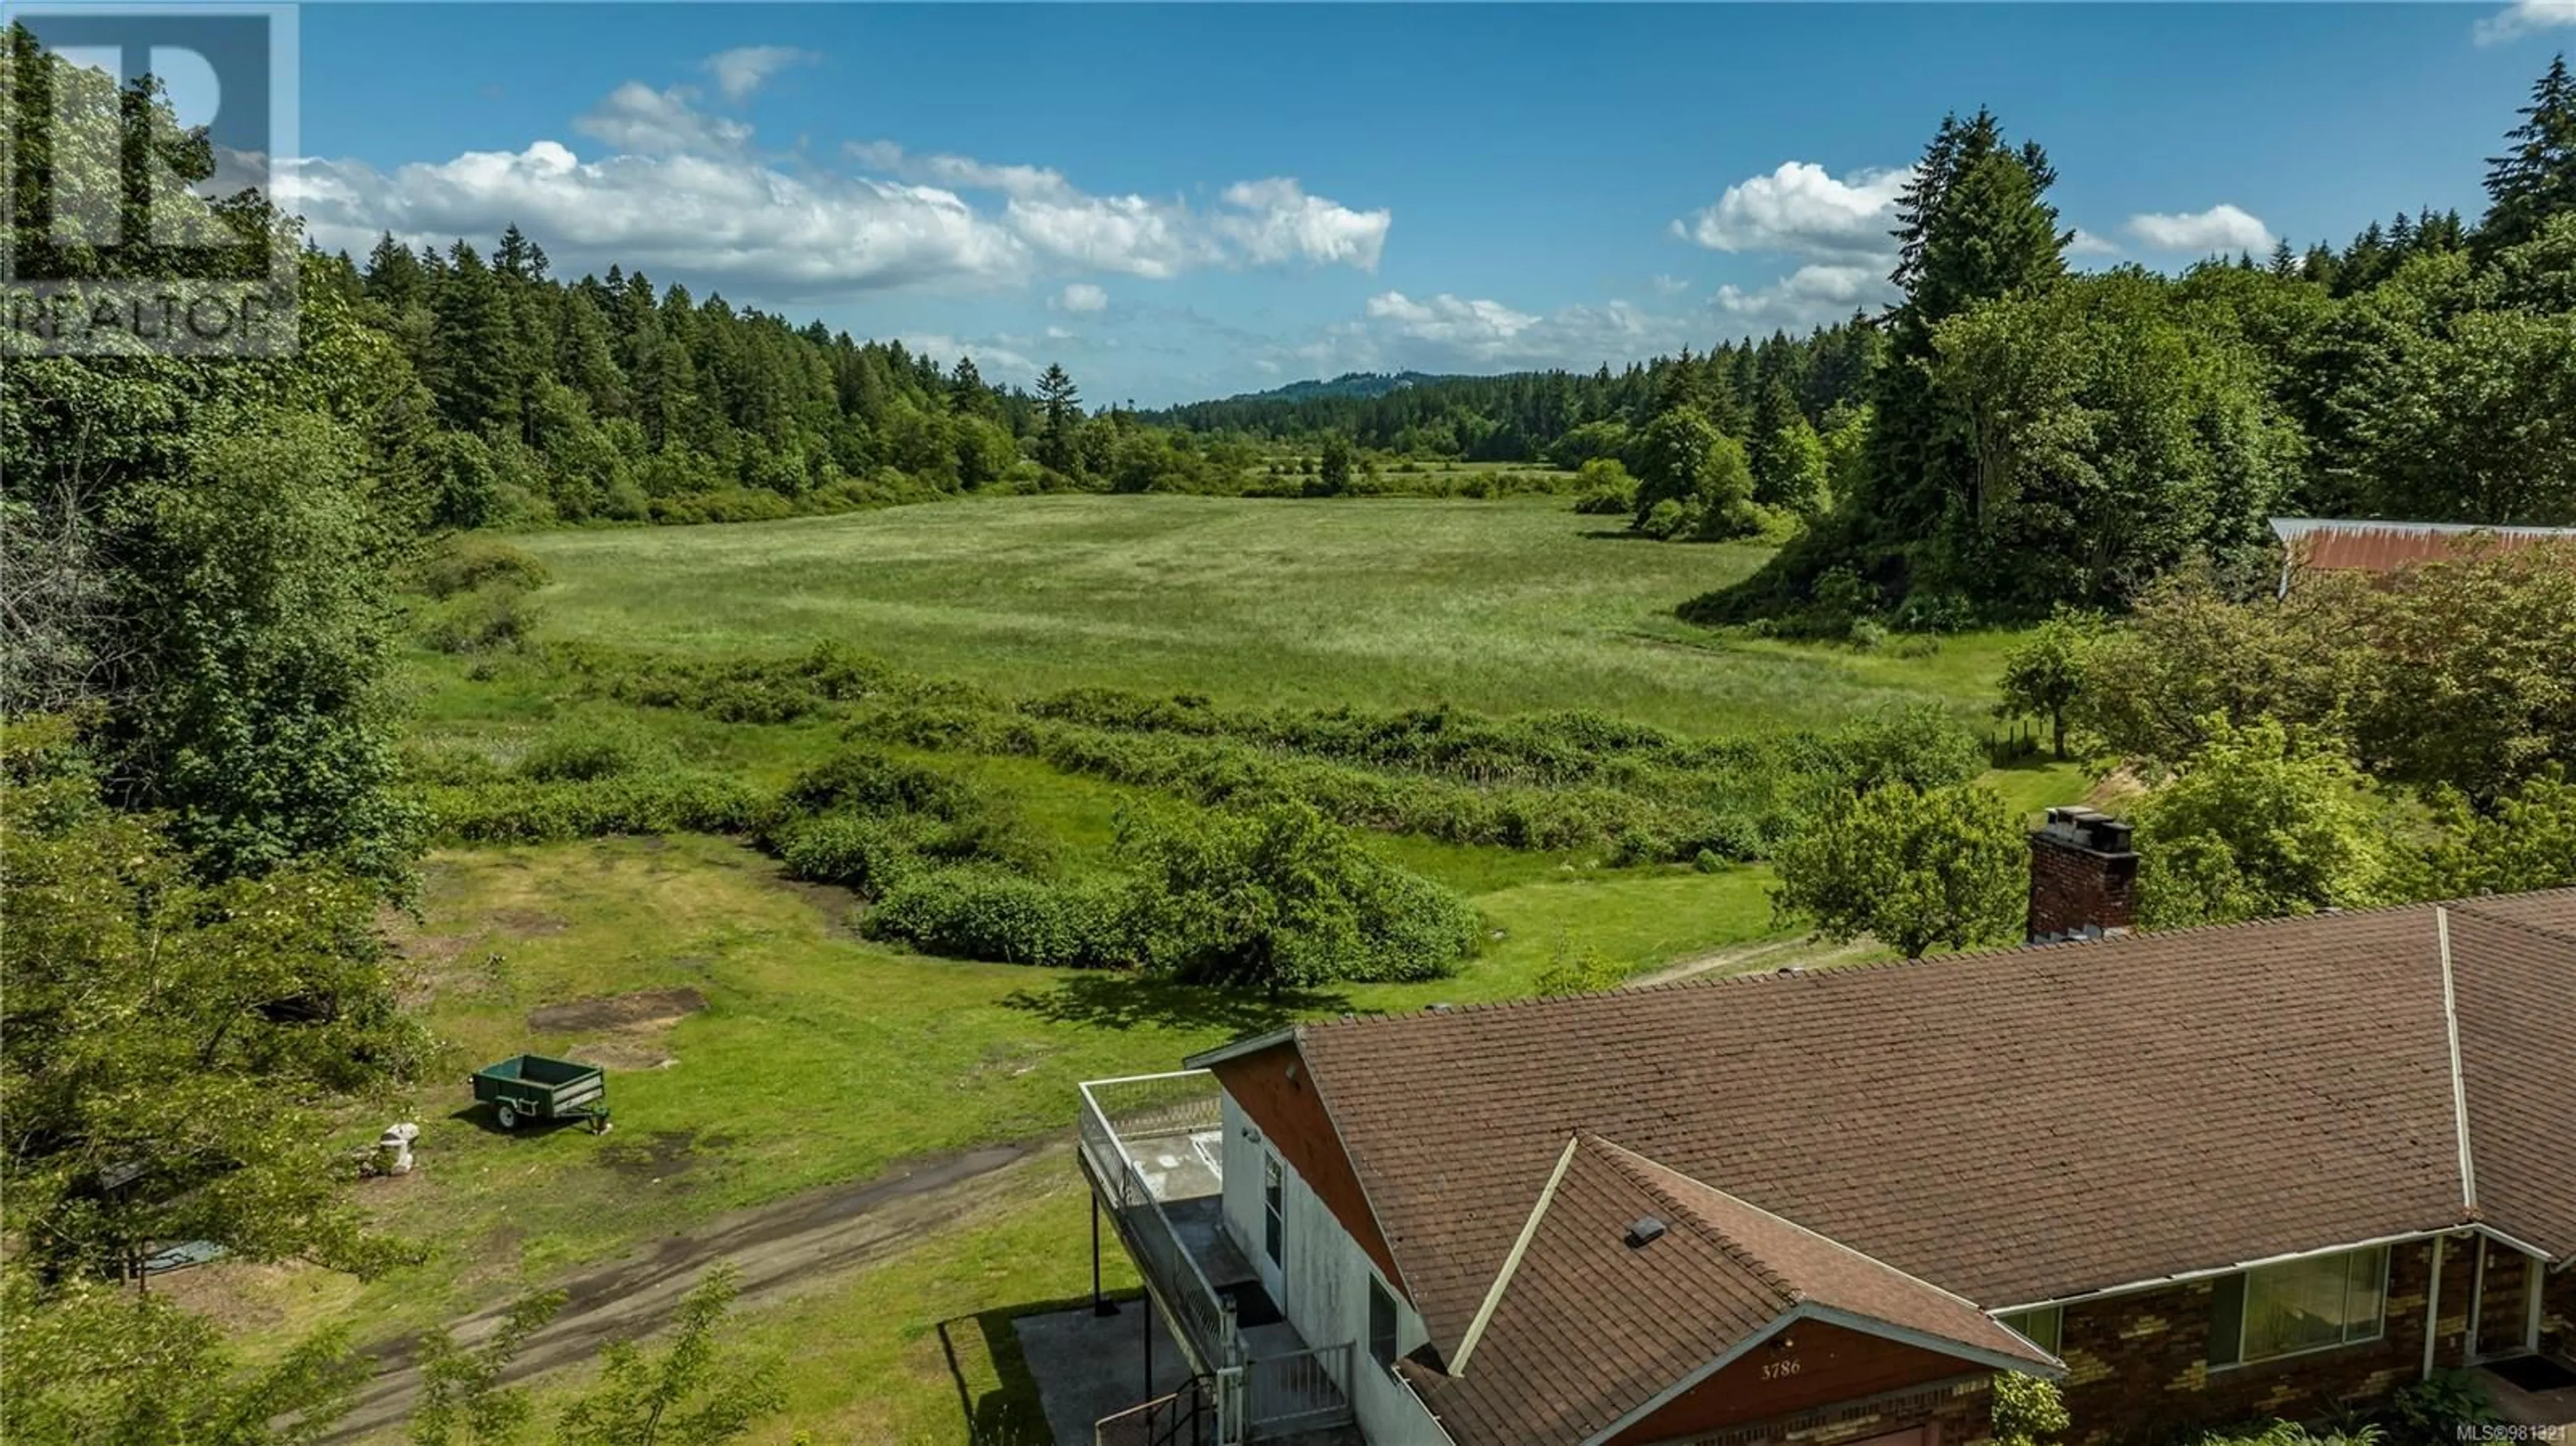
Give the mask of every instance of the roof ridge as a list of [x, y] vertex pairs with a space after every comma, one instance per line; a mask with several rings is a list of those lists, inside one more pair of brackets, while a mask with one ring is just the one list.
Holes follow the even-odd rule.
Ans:
[[2442, 1005], [2447, 1041], [2449, 1080], [2454, 1128], [2457, 1141], [2457, 1162], [2464, 1209], [2472, 1220], [2478, 1217], [2477, 1191], [2459, 1022], [2448, 908], [2436, 905], [2434, 916]]
[[1555, 1196], [1577, 1153], [1584, 1137], [1580, 1133], [1570, 1135], [1520, 1232], [1460, 1340], [1455, 1357], [1447, 1368], [1448, 1375], [1461, 1376], [1526, 1252], [1553, 1203]]
[[1716, 1188], [1599, 1135], [1586, 1132], [1581, 1138], [1594, 1142], [1614, 1153], [1609, 1163], [1625, 1177], [1684, 1218], [1734, 1262], [1752, 1274], [1787, 1306], [1808, 1300], [1807, 1292], [1787, 1279], [1745, 1245], [1649, 1175], [1631, 1167], [1626, 1161], [1635, 1161], [1712, 1191]]
[[[2457, 901], [2427, 900], [2265, 918], [2189, 925], [2105, 938], [2028, 942], [1905, 959], [1871, 960], [1794, 973], [1772, 970], [1703, 975], [1568, 994], [1517, 997], [1403, 1011], [1345, 1012], [1304, 1026], [1320, 1028], [1408, 1020], [1431, 1014], [1441, 1017], [1504, 1011], [1534, 1006], [1824, 977], [1838, 977], [2023, 957], [2046, 951], [2105, 951], [2132, 944], [2189, 936], [2249, 931], [2342, 919], [2382, 917], [2452, 905]], [[2573, 887], [2476, 896], [2483, 900], [2576, 893]], [[2479, 917], [2520, 923], [2482, 912]], [[2551, 930], [2537, 929], [2553, 937], [2565, 937]]]

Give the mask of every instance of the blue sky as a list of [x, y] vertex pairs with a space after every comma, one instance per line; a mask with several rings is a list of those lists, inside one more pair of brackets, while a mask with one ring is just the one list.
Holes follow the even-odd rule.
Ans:
[[2576, 0], [2508, 4], [1371, 6], [305, 5], [302, 14], [302, 203], [326, 243], [360, 250], [380, 227], [415, 240], [488, 239], [514, 218], [569, 273], [610, 263], [866, 336], [898, 336], [1008, 378], [1060, 359], [1094, 401], [1174, 402], [1355, 369], [1498, 370], [1595, 365], [1830, 319], [1885, 299], [1885, 203], [1944, 110], [1992, 105], [2014, 134], [2044, 141], [2062, 173], [2055, 197], [2089, 264], [2181, 265], [2210, 250], [2344, 237], [2402, 205], [2480, 209], [2482, 164], [2555, 48], [2576, 48]]

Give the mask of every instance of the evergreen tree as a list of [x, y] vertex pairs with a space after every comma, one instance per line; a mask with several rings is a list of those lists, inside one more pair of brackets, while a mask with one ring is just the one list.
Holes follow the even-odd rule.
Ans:
[[2062, 248], [2072, 234], [2058, 229], [2058, 212], [2043, 199], [2056, 174], [2036, 142], [2013, 149], [1996, 117], [1982, 109], [1969, 122], [1946, 116], [1899, 202], [1900, 261], [1891, 277], [1907, 294], [1891, 319], [1890, 362], [1880, 373], [1866, 496], [1852, 499], [1887, 553], [1920, 553], [1922, 541], [1941, 537], [1944, 515], [1976, 486], [1974, 465], [1932, 395], [1926, 370], [1933, 357], [1935, 328], [1975, 304], [2053, 282], [2063, 274]]
[[1079, 396], [1073, 381], [1060, 365], [1051, 363], [1038, 379], [1038, 395], [1043, 411], [1043, 428], [1040, 439], [1039, 458], [1044, 465], [1062, 475], [1075, 476], [1081, 471], [1076, 432], [1082, 418]]
[[398, 313], [420, 302], [426, 280], [418, 259], [387, 232], [382, 235], [370, 254], [364, 277], [364, 294]]
[[2551, 216], [2576, 210], [2576, 81], [2561, 53], [2533, 87], [2531, 103], [2518, 112], [2525, 120], [2506, 134], [2510, 146], [2504, 155], [2490, 158], [2485, 187], [2492, 203], [2480, 230], [2480, 246], [2490, 252], [2533, 238]]
[[505, 228], [494, 255], [492, 269], [499, 274], [515, 281], [544, 281], [549, 261], [542, 248], [529, 240], [514, 222]]
[[993, 399], [990, 390], [984, 385], [978, 369], [970, 356], [960, 355], [947, 380], [948, 403], [951, 411], [965, 415], [988, 415], [992, 410]]
[[459, 430], [487, 434], [516, 431], [519, 421], [520, 372], [518, 339], [510, 306], [494, 276], [471, 247], [460, 241], [452, 249], [449, 276], [434, 289], [432, 309], [436, 319], [429, 360], [429, 380], [446, 424]]

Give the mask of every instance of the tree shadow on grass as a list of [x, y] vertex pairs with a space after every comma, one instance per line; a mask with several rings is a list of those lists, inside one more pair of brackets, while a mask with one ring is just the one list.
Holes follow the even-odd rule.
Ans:
[[[1038, 1384], [1025, 1358], [1012, 1322], [1022, 1316], [1049, 1314], [1091, 1304], [1090, 1295], [1048, 1301], [1024, 1302], [941, 1321], [937, 1328], [945, 1360], [958, 1394], [969, 1446], [1057, 1446], [1045, 1416]], [[1140, 1298], [1141, 1291], [1131, 1288], [1107, 1294], [1109, 1301], [1128, 1302]]]
[[1194, 1030], [1214, 1029], [1237, 1035], [1261, 1033], [1315, 1015], [1349, 1012], [1348, 996], [1329, 990], [1290, 990], [1275, 996], [1153, 979], [1125, 973], [1095, 972], [1069, 975], [1047, 991], [1018, 990], [1001, 1000], [1006, 1007], [1032, 1013], [1053, 1022], [1125, 1030], [1141, 1025]]

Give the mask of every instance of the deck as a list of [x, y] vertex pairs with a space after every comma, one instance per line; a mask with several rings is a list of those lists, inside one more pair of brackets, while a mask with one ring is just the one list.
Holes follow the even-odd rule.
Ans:
[[1341, 1387], [1355, 1354], [1349, 1341], [1314, 1347], [1287, 1321], [1225, 1226], [1223, 1214], [1223, 1151], [1218, 1089], [1212, 1075], [1194, 1072], [1084, 1083], [1080, 1160], [1103, 1215], [1112, 1222], [1194, 1371], [1221, 1392], [1240, 1393], [1249, 1439], [1274, 1439], [1347, 1426], [1353, 1417]]

